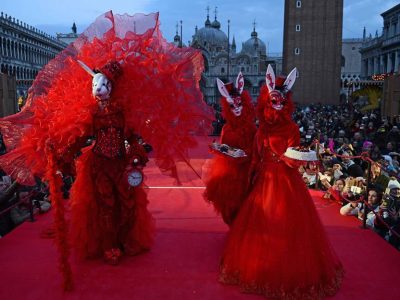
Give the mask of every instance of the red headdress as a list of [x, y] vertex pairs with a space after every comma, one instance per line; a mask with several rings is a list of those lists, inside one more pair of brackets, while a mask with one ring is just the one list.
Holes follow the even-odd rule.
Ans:
[[94, 69], [95, 73], [98, 72], [99, 72], [105, 75], [108, 79], [114, 83], [118, 78], [122, 76], [122, 73], [123, 71], [120, 63], [116, 62], [118, 61], [110, 61], [106, 63], [106, 64], [98, 69]]

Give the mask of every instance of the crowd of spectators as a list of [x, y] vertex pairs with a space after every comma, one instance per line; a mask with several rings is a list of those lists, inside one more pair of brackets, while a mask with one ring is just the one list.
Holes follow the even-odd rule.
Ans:
[[[324, 198], [336, 201], [341, 205], [340, 214], [344, 216], [354, 216], [363, 221], [366, 205], [367, 207], [366, 225], [372, 229], [400, 250], [400, 240], [396, 234], [400, 232], [400, 184], [398, 180], [400, 168], [399, 162], [400, 156], [399, 148], [400, 144], [400, 116], [392, 118], [382, 117], [379, 110], [364, 112], [356, 107], [321, 105], [311, 105], [297, 108], [293, 116], [299, 127], [302, 145], [315, 147], [318, 141], [321, 160], [320, 164], [310, 163], [300, 168], [305, 183], [311, 188], [317, 188], [325, 191]], [[371, 164], [370, 175], [368, 178], [368, 171]], [[371, 160], [365, 159], [366, 153]]]

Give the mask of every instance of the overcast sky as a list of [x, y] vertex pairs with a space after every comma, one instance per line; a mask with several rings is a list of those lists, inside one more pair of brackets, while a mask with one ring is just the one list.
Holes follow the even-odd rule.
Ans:
[[[124, 13], [133, 14], [137, 12], [149, 13], [159, 11], [160, 15], [161, 29], [167, 40], [172, 41], [175, 34], [177, 21], [183, 20], [183, 40], [186, 44], [192, 37], [196, 25], [200, 28], [204, 26], [206, 18], [206, 7], [210, 6], [210, 20], [214, 20], [214, 10], [217, 6], [217, 18], [221, 25], [221, 29], [227, 33], [227, 19], [231, 20], [230, 34], [235, 36], [238, 49], [242, 48], [240, 44], [250, 38], [254, 20], [259, 37], [268, 45], [269, 52], [282, 52], [283, 44], [283, 20], [284, 0], [232, 0], [228, 1], [216, 0], [99, 0], [92, 1], [81, 0], [0, 0], [0, 11], [55, 36], [56, 32], [69, 33], [73, 22], [78, 26], [78, 33], [82, 32], [96, 17], [109, 10], [113, 10], [114, 13]], [[363, 26], [367, 28], [367, 34], [375, 35], [376, 30], [381, 33], [383, 22], [380, 14], [390, 8], [400, 3], [399, 1], [389, 0], [344, 0], [344, 11], [343, 34], [344, 38], [362, 37]]]

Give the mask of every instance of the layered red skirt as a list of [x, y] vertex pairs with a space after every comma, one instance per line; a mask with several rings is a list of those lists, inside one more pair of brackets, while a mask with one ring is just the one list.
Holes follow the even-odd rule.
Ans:
[[244, 292], [263, 294], [267, 297], [286, 299], [317, 299], [335, 294], [340, 286], [343, 275], [343, 268], [328, 240], [312, 199], [297, 169], [290, 168], [282, 162], [271, 162], [263, 164], [261, 172], [250, 195], [243, 204], [228, 236], [221, 263], [220, 282], [239, 285]]
[[[85, 149], [83, 154], [79, 158], [77, 162], [77, 177], [71, 191], [71, 225], [70, 229], [71, 245], [78, 257], [83, 258], [100, 257], [111, 243], [116, 247], [127, 246], [138, 251], [149, 249], [153, 243], [154, 231], [154, 220], [147, 208], [148, 202], [146, 193], [142, 187], [129, 188], [124, 172], [127, 162], [123, 160], [110, 160], [94, 154], [90, 147]], [[104, 232], [104, 224], [108, 222], [102, 214], [105, 205], [113, 211], [112, 229], [115, 234], [110, 236], [110, 232]]]

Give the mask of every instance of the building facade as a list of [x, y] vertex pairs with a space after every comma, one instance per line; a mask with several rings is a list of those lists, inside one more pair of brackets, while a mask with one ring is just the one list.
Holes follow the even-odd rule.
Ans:
[[332, 104], [337, 104], [340, 100], [341, 70], [342, 60], [342, 33], [343, 11], [343, 0], [309, 0], [305, 1], [295, 0], [285, 0], [284, 27], [283, 64], [283, 72], [287, 74], [296, 66], [298, 70], [298, 79], [294, 88], [294, 97], [295, 101], [301, 104], [315, 103]]
[[360, 88], [361, 74], [361, 55], [360, 50], [362, 46], [363, 42], [363, 38], [351, 38], [347, 39], [342, 39], [342, 47], [341, 70], [341, 92], [340, 92], [342, 100], [348, 99], [348, 98], [352, 92]]
[[383, 30], [381, 35], [376, 34], [374, 38], [371, 36], [367, 37], [364, 30], [364, 41], [360, 50], [362, 58], [361, 78], [365, 80], [382, 79], [380, 75], [385, 76], [385, 74], [398, 73], [400, 70], [399, 66], [400, 62], [400, 4], [399, 4], [382, 13], [383, 21]]
[[2, 12], [0, 14], [0, 72], [16, 78], [16, 88], [18, 96], [26, 94], [28, 89], [41, 68], [45, 65], [68, 45], [47, 34]]
[[[281, 56], [268, 57], [266, 46], [264, 42], [258, 38], [258, 34], [254, 24], [249, 39], [242, 43], [241, 51], [237, 51], [236, 43], [234, 35], [232, 41], [228, 41], [228, 36], [225, 32], [221, 30], [221, 25], [215, 16], [214, 21], [210, 21], [209, 13], [203, 27], [199, 29], [196, 27], [190, 46], [201, 50], [203, 55], [205, 68], [200, 85], [203, 94], [206, 102], [211, 105], [218, 104], [220, 97], [216, 82], [216, 78], [220, 79], [224, 82], [234, 81], [240, 71], [244, 74], [245, 86], [255, 102], [260, 92], [260, 88], [265, 82], [265, 75], [268, 62], [272, 65], [277, 73], [281, 73], [282, 61]], [[180, 42], [178, 34], [174, 37], [174, 41], [178, 46]]]

